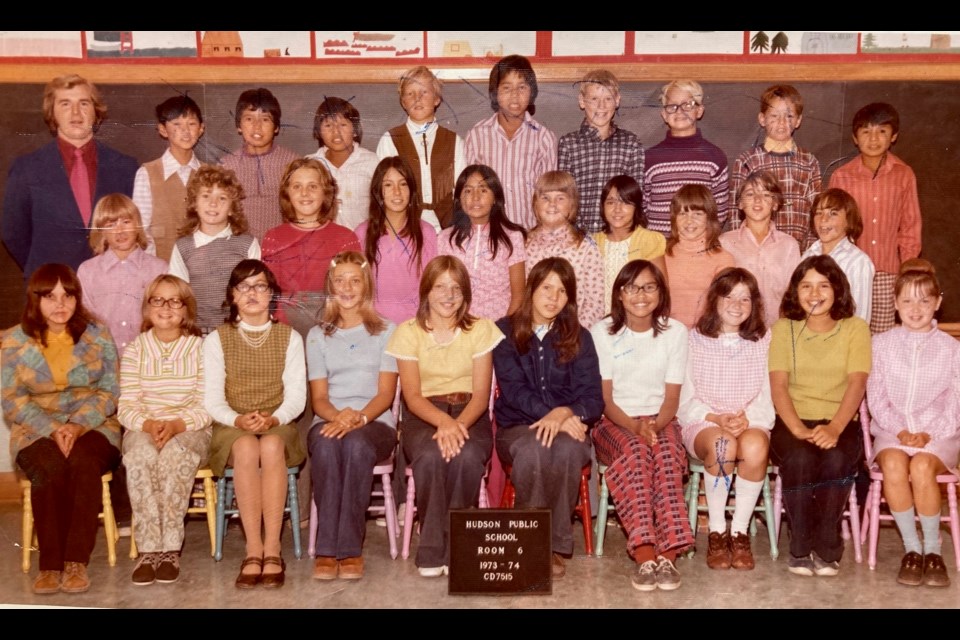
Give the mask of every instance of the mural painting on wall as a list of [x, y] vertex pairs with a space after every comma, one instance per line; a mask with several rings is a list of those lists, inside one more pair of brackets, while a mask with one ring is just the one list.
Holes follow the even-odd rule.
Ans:
[[864, 32], [861, 43], [861, 52], [866, 53], [897, 54], [908, 53], [949, 54], [960, 54], [960, 32], [945, 32], [941, 33], [919, 32]]
[[285, 57], [300, 58], [311, 58], [310, 31], [204, 31], [201, 38], [201, 49], [203, 58], [281, 58]]
[[423, 31], [315, 31], [316, 58], [421, 58], [425, 56]]
[[158, 57], [163, 58], [192, 58], [197, 56], [197, 31], [86, 31], [86, 52], [88, 58]]
[[768, 31], [751, 31], [750, 36], [749, 53], [761, 55], [766, 54], [801, 54], [805, 55], [828, 54], [857, 54], [857, 32]]
[[533, 56], [536, 51], [536, 31], [428, 31], [427, 36], [427, 46], [430, 57], [469, 57], [495, 59], [508, 55], [516, 54], [528, 56]]

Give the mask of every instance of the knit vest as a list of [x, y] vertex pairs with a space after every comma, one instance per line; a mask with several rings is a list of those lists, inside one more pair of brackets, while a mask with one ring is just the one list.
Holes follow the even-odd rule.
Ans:
[[389, 130], [391, 136], [399, 155], [408, 161], [415, 174], [423, 210], [434, 210], [442, 227], [447, 228], [453, 224], [453, 194], [455, 182], [454, 169], [454, 158], [456, 135], [450, 130], [438, 125], [437, 132], [429, 160], [432, 186], [433, 202], [424, 202], [420, 161], [416, 145], [423, 143], [413, 140], [405, 123]]
[[[272, 323], [269, 335], [261, 346], [254, 348], [246, 343], [240, 333], [240, 328], [228, 323], [217, 328], [224, 356], [225, 370], [225, 398], [232, 409], [241, 414], [262, 410], [271, 415], [283, 403], [284, 389], [282, 378], [285, 366], [286, 354], [291, 334], [291, 327], [281, 323]], [[255, 337], [261, 334], [257, 332], [251, 335]]]
[[227, 293], [226, 289], [232, 269], [242, 260], [246, 259], [254, 238], [246, 233], [218, 239], [197, 249], [192, 235], [178, 239], [176, 245], [189, 273], [191, 286], [197, 301], [197, 322], [205, 334], [224, 322], [227, 315], [224, 305]]
[[176, 172], [170, 175], [168, 179], [164, 180], [162, 158], [143, 164], [149, 178], [153, 211], [149, 232], [155, 243], [157, 256], [169, 262], [178, 235], [177, 230], [185, 222], [187, 205], [187, 189]]

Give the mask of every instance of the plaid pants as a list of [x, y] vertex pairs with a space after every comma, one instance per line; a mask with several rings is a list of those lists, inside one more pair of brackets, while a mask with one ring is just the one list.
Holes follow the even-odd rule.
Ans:
[[872, 293], [872, 304], [870, 325], [871, 335], [884, 332], [895, 327], [894, 287], [897, 275], [893, 274], [877, 271], [874, 278]]
[[630, 554], [641, 545], [654, 545], [657, 555], [673, 549], [680, 552], [693, 545], [695, 539], [690, 527], [683, 492], [683, 476], [686, 470], [686, 453], [682, 444], [679, 426], [675, 420], [659, 432], [657, 441], [652, 447], [627, 430], [614, 424], [604, 417], [592, 434], [598, 460], [608, 466], [605, 477], [609, 492], [615, 503], [618, 515], [628, 535], [627, 546]]

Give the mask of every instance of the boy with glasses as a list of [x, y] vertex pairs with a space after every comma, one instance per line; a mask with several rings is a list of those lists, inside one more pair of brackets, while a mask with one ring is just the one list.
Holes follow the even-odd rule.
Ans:
[[710, 190], [717, 204], [721, 225], [726, 221], [729, 192], [729, 178], [727, 156], [721, 149], [704, 138], [696, 125], [704, 113], [703, 90], [700, 84], [692, 80], [674, 80], [661, 88], [661, 116], [669, 130], [663, 141], [647, 150], [643, 187], [643, 201], [649, 229], [661, 232], [666, 238], [670, 239], [670, 202], [677, 190], [685, 184], [701, 184]]

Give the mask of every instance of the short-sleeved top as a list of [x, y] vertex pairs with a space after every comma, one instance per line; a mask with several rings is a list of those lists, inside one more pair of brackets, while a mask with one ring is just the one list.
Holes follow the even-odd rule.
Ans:
[[833, 329], [822, 333], [812, 332], [803, 322], [782, 318], [773, 325], [768, 367], [772, 371], [788, 371], [788, 391], [799, 417], [805, 420], [829, 420], [836, 414], [847, 387], [848, 375], [855, 372], [869, 373], [871, 369], [871, 336], [867, 323], [858, 317], [839, 319]]
[[654, 415], [659, 412], [665, 398], [666, 384], [682, 384], [685, 376], [688, 350], [688, 329], [680, 322], [669, 317], [666, 322], [666, 327], [658, 336], [654, 337], [652, 328], [643, 332], [635, 332], [624, 326], [615, 336], [608, 333], [613, 320], [608, 316], [594, 325], [590, 331], [598, 354], [601, 379], [613, 381], [613, 402], [629, 416], [641, 416]]
[[765, 318], [768, 328], [779, 319], [779, 308], [793, 272], [800, 260], [799, 246], [795, 238], [778, 230], [771, 225], [768, 233], [762, 241], [758, 242], [748, 226], [744, 225], [736, 229], [720, 235], [721, 246], [733, 256], [737, 266], [748, 270], [756, 277], [764, 306]]
[[[385, 329], [376, 335], [370, 335], [363, 323], [347, 329], [338, 329], [331, 335], [325, 335], [323, 329], [318, 326], [309, 331], [306, 341], [306, 355], [309, 380], [328, 379], [328, 401], [338, 409], [350, 407], [359, 411], [377, 395], [380, 372], [397, 373], [396, 359], [385, 352], [386, 346], [397, 327], [389, 320]], [[392, 411], [388, 409], [375, 419], [395, 429], [395, 419]]]
[[400, 360], [418, 362], [422, 396], [427, 397], [456, 393], [473, 393], [473, 360], [492, 351], [505, 336], [490, 319], [480, 318], [475, 321], [468, 332], [457, 328], [453, 339], [449, 343], [441, 345], [436, 342], [433, 334], [420, 328], [415, 319], [407, 320], [399, 325], [387, 345], [386, 353]]
[[451, 243], [451, 238], [457, 227], [451, 227], [441, 232], [437, 242], [437, 254], [457, 257], [466, 267], [469, 275], [472, 292], [472, 300], [470, 311], [472, 315], [496, 320], [505, 315], [510, 305], [510, 281], [509, 270], [511, 266], [524, 262], [526, 258], [524, 237], [519, 231], [508, 230], [504, 231], [512, 243], [512, 250], [504, 245], [499, 246], [495, 258], [490, 247], [489, 225], [472, 225], [472, 231], [469, 237], [463, 240], [463, 248], [458, 248], [456, 243]]

